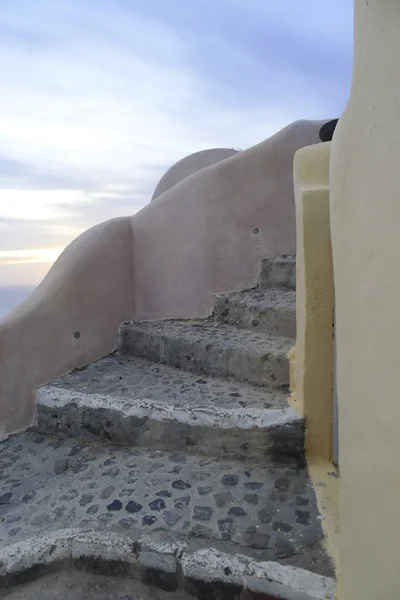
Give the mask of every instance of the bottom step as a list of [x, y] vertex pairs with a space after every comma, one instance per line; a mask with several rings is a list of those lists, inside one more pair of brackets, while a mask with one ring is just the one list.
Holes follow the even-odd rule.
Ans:
[[68, 600], [194, 600], [193, 596], [184, 592], [174, 591], [173, 593], [160, 590], [125, 576], [113, 574], [114, 569], [110, 568], [111, 574], [107, 574], [107, 565], [103, 564], [95, 565], [94, 572], [90, 572], [86, 569], [73, 569], [59, 570], [45, 574], [36, 579], [10, 589], [7, 595], [2, 596], [3, 600], [54, 600], [64, 598]]
[[213, 547], [226, 554], [241, 554], [258, 561], [275, 561], [326, 576], [333, 575], [332, 565], [325, 551], [320, 517], [312, 484], [306, 469], [294, 469], [286, 467], [262, 469], [236, 461], [220, 461], [178, 454], [129, 450], [102, 444], [85, 444], [60, 437], [47, 437], [31, 432], [11, 438], [3, 443], [1, 456], [0, 547], [4, 549], [11, 544], [66, 529], [98, 530], [136, 535], [146, 535], [155, 540], [169, 539], [195, 541], [198, 547]]
[[84, 531], [67, 529], [12, 544], [0, 550], [0, 590], [10, 592], [0, 597], [10, 600], [53, 600], [66, 597], [70, 600], [195, 600], [313, 600], [334, 600], [336, 585], [334, 579], [314, 574], [305, 570], [269, 561], [259, 562], [243, 555], [224, 553], [213, 548], [194, 549], [184, 542], [153, 541], [147, 537], [136, 540], [130, 534]]

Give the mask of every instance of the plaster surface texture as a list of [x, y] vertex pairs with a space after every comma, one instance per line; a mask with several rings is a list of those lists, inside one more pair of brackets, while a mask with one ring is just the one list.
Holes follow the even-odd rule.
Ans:
[[152, 201], [183, 179], [204, 168], [205, 168], [232, 156], [238, 152], [237, 150], [225, 148], [214, 148], [197, 152], [187, 156], [179, 161], [169, 168], [160, 180], [156, 187], [152, 197]]
[[299, 150], [296, 154], [294, 164], [294, 180], [296, 201], [297, 237], [296, 272], [297, 279], [296, 302], [297, 329], [296, 342], [296, 401], [300, 412], [306, 416], [306, 437], [305, 446], [308, 457], [329, 460], [332, 451], [333, 353], [333, 319], [334, 299], [332, 253], [330, 227], [329, 188], [329, 171], [330, 143], [323, 143]]
[[35, 417], [33, 390], [39, 385], [53, 378], [55, 374], [61, 374], [91, 362], [110, 352], [116, 344], [116, 331], [122, 320], [130, 318], [133, 313], [131, 235], [130, 221], [127, 217], [108, 221], [87, 231], [68, 246], [53, 266], [43, 281], [26, 300], [0, 320], [0, 439], [9, 433], [21, 430], [33, 424]]
[[399, 506], [400, 502], [399, 370], [400, 314], [399, 310], [400, 282], [398, 271], [400, 216], [400, 184], [398, 158], [400, 150], [400, 76], [398, 67], [400, 42], [400, 3], [386, 0], [355, 0], [355, 44], [352, 88], [349, 101], [336, 129], [332, 142], [330, 172], [331, 223], [336, 302], [337, 353], [337, 388], [339, 407], [340, 467], [341, 476], [340, 533], [340, 568], [339, 573], [341, 600], [392, 600], [400, 597], [400, 577], [398, 543], [400, 538]]
[[316, 490], [318, 505], [324, 517], [323, 523], [329, 553], [338, 564], [338, 533], [339, 525], [338, 504], [340, 479], [331, 461], [332, 447], [333, 358], [333, 307], [334, 303], [332, 254], [330, 224], [329, 189], [329, 173], [330, 143], [323, 143], [299, 150], [295, 155], [294, 168], [294, 180], [296, 204], [297, 236], [296, 277], [297, 281], [296, 300], [297, 324], [296, 351], [293, 357], [295, 368], [291, 405], [304, 416], [306, 425], [305, 444], [310, 473]]
[[200, 171], [178, 183], [144, 208], [132, 218], [133, 236], [133, 258], [135, 310], [135, 320], [184, 317], [208, 316], [212, 311], [213, 294], [255, 287], [259, 263], [262, 259], [295, 253], [295, 213], [292, 175], [294, 154], [299, 148], [318, 142], [318, 133], [323, 121], [297, 121], [262, 143]]
[[74, 368], [87, 364], [111, 352], [115, 346], [117, 326], [123, 321], [177, 317], [203, 317], [211, 314], [213, 294], [250, 288], [255, 285], [259, 260], [293, 252], [295, 248], [295, 219], [292, 178], [293, 153], [299, 148], [316, 142], [322, 121], [297, 121], [260, 144], [199, 171], [175, 185], [132, 217], [112, 220], [90, 229], [68, 246], [40, 285], [27, 299], [0, 321], [0, 439], [32, 425], [35, 419], [34, 389]]

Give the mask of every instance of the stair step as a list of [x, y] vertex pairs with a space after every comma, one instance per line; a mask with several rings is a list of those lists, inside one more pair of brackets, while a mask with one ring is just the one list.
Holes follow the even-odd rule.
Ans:
[[237, 380], [247, 382], [256, 386], [264, 386], [274, 389], [289, 390], [289, 371], [287, 355], [293, 343], [291, 339], [252, 332], [206, 319], [186, 321], [179, 320], [135, 323], [123, 323], [119, 329], [118, 344], [121, 353], [145, 358], [155, 362], [159, 362], [188, 371], [220, 377], [233, 377]]
[[119, 445], [148, 447], [161, 450], [180, 451], [215, 456], [226, 456], [272, 463], [290, 459], [301, 463], [304, 459], [303, 454], [304, 437], [302, 420], [293, 409], [288, 406], [287, 397], [283, 392], [252, 387], [248, 384], [197, 375], [135, 357], [114, 355], [75, 371], [37, 390], [38, 431], [48, 433], [55, 432], [90, 439], [100, 438]]
[[215, 299], [213, 317], [220, 322], [229, 324], [252, 331], [261, 332], [276, 336], [291, 338], [296, 338], [296, 291], [277, 288], [259, 289], [218, 295]]
[[283, 257], [263, 260], [260, 264], [259, 277], [259, 287], [263, 288], [268, 287], [279, 287], [294, 290], [296, 289], [296, 255], [289, 255]]
[[[179, 453], [127, 449], [96, 442], [85, 444], [80, 440], [58, 436], [43, 436], [31, 431], [22, 435], [14, 436], [3, 442], [2, 493], [8, 497], [3, 507], [0, 525], [0, 544], [3, 557], [7, 547], [13, 548], [24, 540], [35, 540], [45, 535], [51, 540], [56, 534], [109, 535], [123, 534], [148, 546], [147, 560], [152, 559], [150, 544], [164, 541], [164, 559], [153, 565], [159, 567], [169, 561], [167, 541], [180, 540], [186, 553], [185, 572], [190, 557], [186, 551], [185, 540], [189, 552], [203, 548], [215, 553], [217, 547], [221, 555], [249, 561], [275, 561], [276, 567], [289, 565], [328, 577], [333, 576], [333, 569], [324, 547], [324, 537], [312, 482], [306, 468], [294, 468], [289, 464], [267, 469], [233, 460], [216, 460]], [[13, 564], [35, 548], [35, 543], [29, 546], [27, 541], [24, 552], [13, 553]], [[85, 545], [86, 553], [99, 550], [101, 543]], [[309, 595], [303, 592], [302, 598], [333, 598], [333, 595]], [[248, 581], [258, 579], [255, 568]], [[51, 556], [54, 547], [40, 556]], [[295, 596], [277, 594], [284, 599]], [[333, 581], [323, 581], [332, 588]], [[294, 577], [299, 582], [300, 573]]]

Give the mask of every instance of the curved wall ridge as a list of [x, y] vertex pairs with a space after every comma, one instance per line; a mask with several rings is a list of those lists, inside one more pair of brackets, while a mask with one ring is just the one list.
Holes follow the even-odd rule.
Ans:
[[179, 317], [205, 317], [211, 314], [213, 295], [224, 291], [245, 289], [255, 286], [260, 259], [294, 253], [296, 245], [296, 233], [292, 170], [294, 154], [298, 149], [319, 142], [318, 133], [323, 121], [297, 121], [263, 142], [202, 169], [181, 180], [134, 216], [110, 220], [88, 230], [67, 247], [38, 288], [20, 305], [0, 321], [0, 438], [27, 428], [35, 422], [34, 392], [39, 386], [77, 367], [81, 367], [113, 351], [116, 343], [118, 327], [122, 321]]
[[154, 200], [177, 183], [196, 172], [232, 156], [238, 152], [237, 150], [225, 148], [214, 148], [197, 152], [187, 156], [179, 161], [169, 168], [160, 180], [155, 189], [151, 201]]
[[132, 217], [135, 283], [135, 303], [137, 320], [180, 317], [205, 317], [211, 313], [213, 293], [249, 288], [255, 285], [259, 261], [265, 258], [294, 253], [296, 246], [296, 229], [293, 184], [293, 157], [298, 148], [319, 143], [319, 130], [324, 121], [297, 121], [261, 143], [195, 173], [176, 184]]

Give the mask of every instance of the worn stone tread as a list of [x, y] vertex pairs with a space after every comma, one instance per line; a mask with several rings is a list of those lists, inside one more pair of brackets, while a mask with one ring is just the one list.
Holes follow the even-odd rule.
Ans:
[[215, 300], [213, 316], [220, 322], [229, 324], [257, 332], [261, 332], [273, 335], [295, 338], [296, 334], [296, 291], [277, 288], [267, 289], [256, 288], [251, 290], [218, 295]]
[[287, 255], [282, 257], [272, 258], [262, 260], [260, 264], [258, 283], [260, 288], [277, 287], [295, 290], [296, 288], [296, 255]]
[[193, 374], [135, 357], [114, 355], [75, 371], [46, 386], [38, 389], [36, 393], [38, 431], [49, 433], [57, 432], [87, 439], [99, 438], [121, 445], [149, 447], [156, 449], [187, 452], [215, 456], [225, 456], [267, 462], [281, 460], [287, 455], [303, 460], [304, 427], [303, 420], [288, 404], [285, 393]]
[[228, 325], [218, 323], [211, 319], [202, 320], [172, 320], [122, 324], [119, 330], [119, 350], [124, 354], [134, 355], [189, 371], [221, 377], [233, 377], [237, 380], [247, 382], [257, 386], [264, 386], [275, 389], [288, 389], [289, 381], [289, 373], [287, 355], [293, 344], [293, 339], [268, 335], [264, 333], [254, 332]]
[[143, 358], [118, 354], [114, 354], [68, 374], [52, 382], [50, 386], [91, 394], [101, 394], [115, 396], [128, 402], [140, 399], [180, 406], [212, 407], [224, 409], [259, 408], [280, 410], [288, 407], [287, 394], [278, 390], [271, 390], [263, 388], [256, 388], [244, 382], [220, 379], [206, 375], [201, 376], [159, 363], [155, 363]]
[[99, 443], [86, 444], [59, 436], [49, 437], [29, 432], [6, 440], [0, 448], [0, 547], [5, 547], [18, 541], [67, 528], [76, 528], [84, 530], [134, 531], [160, 537], [164, 533], [176, 540], [203, 540], [225, 552], [246, 554], [261, 560], [275, 560], [284, 564], [297, 566], [322, 575], [332, 575], [332, 566], [323, 546], [323, 533], [314, 491], [306, 469], [290, 462], [278, 467], [264, 468], [234, 460], [214, 460], [185, 454], [127, 449]]

